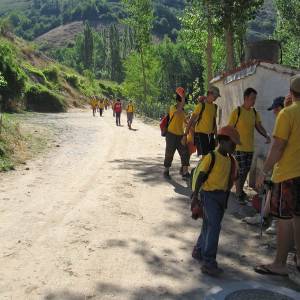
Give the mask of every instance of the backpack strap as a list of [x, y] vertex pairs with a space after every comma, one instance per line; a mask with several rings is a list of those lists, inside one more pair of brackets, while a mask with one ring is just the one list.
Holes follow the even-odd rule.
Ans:
[[237, 125], [241, 114], [241, 108], [239, 105], [238, 107], [237, 110], [238, 108], [237, 114], [237, 118], [236, 122], [234, 126], [235, 129]]
[[255, 123], [256, 125], [257, 112], [255, 108], [253, 106], [253, 109], [255, 117]]
[[228, 181], [227, 188], [227, 192], [225, 206], [224, 208], [227, 209], [228, 205], [228, 201], [230, 196], [230, 191], [234, 182], [233, 175], [233, 171], [235, 171], [236, 166], [236, 162], [234, 157], [231, 154], [229, 155], [231, 163], [229, 176]]
[[202, 104], [202, 106], [201, 111], [200, 111], [198, 119], [196, 123], [196, 126], [198, 126], [198, 125], [201, 120], [203, 116], [203, 114], [205, 110], [206, 106], [204, 101]]
[[213, 130], [215, 130], [216, 126], [216, 122], [218, 110], [218, 108], [217, 104], [214, 104], [215, 108], [215, 116], [213, 120]]

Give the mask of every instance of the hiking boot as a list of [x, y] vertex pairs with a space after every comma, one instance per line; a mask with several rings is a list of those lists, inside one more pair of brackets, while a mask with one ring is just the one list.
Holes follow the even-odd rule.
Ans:
[[193, 248], [192, 257], [199, 262], [201, 262], [203, 258], [202, 257], [202, 256], [199, 250], [195, 247]]
[[167, 179], [171, 179], [171, 177], [169, 173], [169, 170], [165, 170], [163, 174], [163, 176]]
[[217, 267], [212, 267], [204, 265], [201, 268], [201, 270], [203, 274], [207, 274], [207, 275], [215, 277], [219, 276], [224, 272], [223, 269], [220, 268], [216, 266]]

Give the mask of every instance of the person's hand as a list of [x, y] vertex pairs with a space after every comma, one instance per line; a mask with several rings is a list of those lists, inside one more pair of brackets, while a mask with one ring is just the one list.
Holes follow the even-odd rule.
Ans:
[[195, 206], [199, 205], [199, 201], [200, 202], [197, 196], [195, 195], [193, 195], [191, 205], [191, 211]]
[[270, 144], [271, 142], [271, 137], [268, 135], [266, 138], [266, 144]]
[[187, 135], [184, 135], [181, 140], [181, 143], [184, 147], [187, 143]]

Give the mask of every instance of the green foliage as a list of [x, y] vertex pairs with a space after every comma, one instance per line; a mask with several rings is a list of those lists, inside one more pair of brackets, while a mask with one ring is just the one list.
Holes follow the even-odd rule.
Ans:
[[48, 68], [44, 70], [43, 69], [43, 73], [44, 75], [47, 79], [48, 80], [52, 82], [57, 83], [59, 78], [59, 71], [57, 67], [55, 66], [53, 66]]
[[34, 81], [36, 81], [41, 84], [45, 85], [47, 83], [47, 79], [44, 74], [40, 69], [36, 68], [33, 66], [27, 63], [25, 63], [24, 62], [23, 67], [28, 76]]
[[38, 84], [37, 84], [33, 86], [30, 86], [26, 92], [27, 105], [27, 109], [40, 112], [62, 112], [66, 110], [66, 105], [62, 97], [54, 92], [49, 90], [45, 86]]
[[276, 0], [276, 6], [278, 10], [278, 16], [275, 35], [276, 38], [281, 41], [282, 45], [283, 55], [283, 63], [293, 67], [300, 68], [300, 26], [299, 22], [300, 18], [300, 2], [296, 0], [285, 1], [281, 0]]
[[6, 87], [7, 86], [7, 82], [3, 76], [1, 72], [0, 73], [0, 89], [2, 87]]
[[65, 74], [65, 78], [68, 83], [75, 88], [79, 88], [80, 87], [80, 83], [79, 78], [77, 75], [73, 74]]
[[0, 105], [5, 109], [9, 109], [9, 103], [10, 99], [17, 98], [21, 96], [25, 88], [25, 82], [26, 76], [23, 71], [20, 67], [16, 59], [16, 50], [7, 42], [3, 39], [1, 39], [0, 48], [0, 71], [2, 74], [2, 76], [7, 84], [0, 86], [0, 93], [2, 96], [2, 102]]
[[81, 46], [81, 59], [83, 63], [84, 68], [92, 70], [93, 69], [93, 65], [94, 45], [94, 40], [92, 30], [88, 22], [85, 23], [83, 38], [83, 42]]

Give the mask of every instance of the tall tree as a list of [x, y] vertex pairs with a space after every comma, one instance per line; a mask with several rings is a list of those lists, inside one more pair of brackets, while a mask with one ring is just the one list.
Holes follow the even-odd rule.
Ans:
[[94, 44], [93, 33], [91, 27], [88, 22], [85, 22], [84, 31], [84, 37], [82, 47], [82, 58], [83, 64], [86, 69], [92, 69], [93, 67], [94, 48]]
[[137, 50], [140, 56], [143, 78], [143, 100], [146, 101], [147, 97], [147, 83], [145, 61], [145, 52], [150, 44], [151, 42], [151, 32], [153, 25], [154, 16], [153, 15], [153, 5], [151, 0], [122, 0], [123, 4], [125, 5], [125, 9], [128, 16], [126, 23], [131, 26], [134, 32], [135, 39]]

